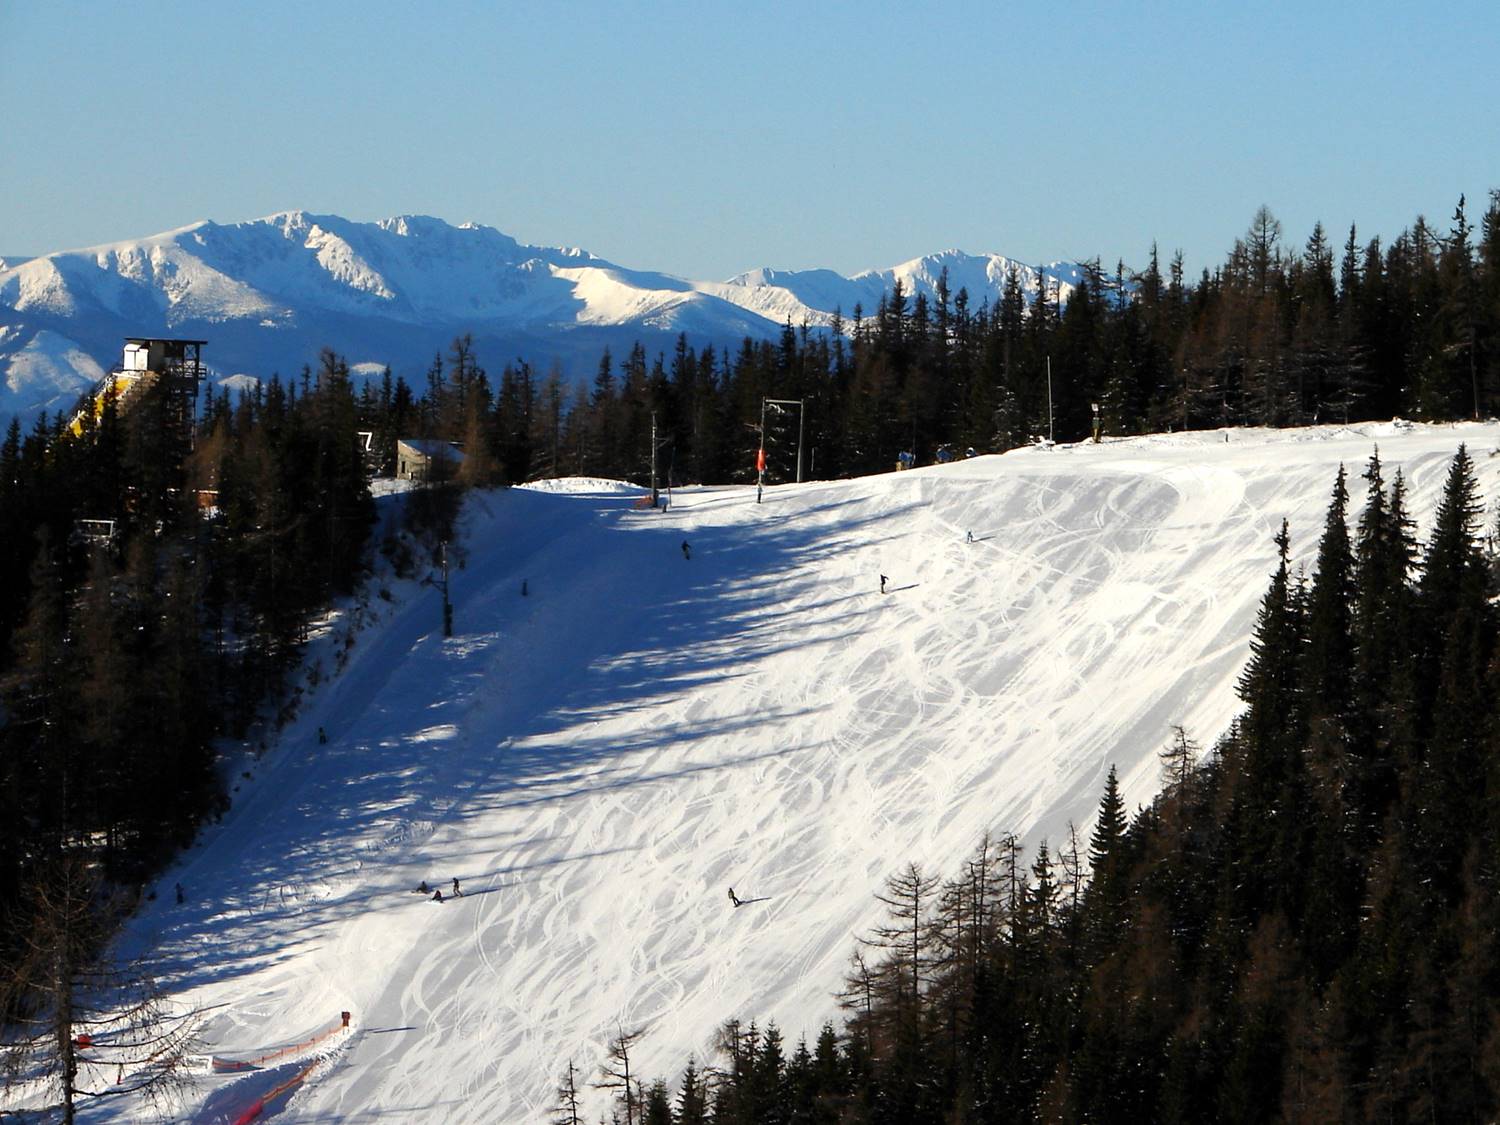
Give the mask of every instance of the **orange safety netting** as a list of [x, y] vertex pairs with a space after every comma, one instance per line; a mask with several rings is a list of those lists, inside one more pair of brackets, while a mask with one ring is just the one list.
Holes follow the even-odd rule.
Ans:
[[[226, 1060], [213, 1056], [213, 1068], [217, 1071], [249, 1069], [295, 1052], [306, 1050], [327, 1040], [349, 1026], [350, 1012], [341, 1012], [340, 1022], [304, 1041], [284, 1047], [251, 1060]], [[283, 1096], [304, 1082], [312, 1072], [324, 1060], [316, 1058], [291, 1077], [257, 1099], [235, 1119], [234, 1125], [248, 1125], [263, 1113], [268, 1104]]]
[[308, 1039], [248, 1060], [235, 1060], [223, 1058], [217, 1055], [211, 1056], [211, 1064], [213, 1071], [221, 1073], [253, 1069], [280, 1058], [306, 1050], [321, 1043], [349, 1026], [349, 1013], [341, 1013], [341, 1021]]
[[265, 1095], [258, 1099], [235, 1120], [234, 1125], [248, 1125], [264, 1111], [267, 1104], [282, 1096], [304, 1081], [321, 1060], [315, 1060], [291, 1078], [276, 1087]]

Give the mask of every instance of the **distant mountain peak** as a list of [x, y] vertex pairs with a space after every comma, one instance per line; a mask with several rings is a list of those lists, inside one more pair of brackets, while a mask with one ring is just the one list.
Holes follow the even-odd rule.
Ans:
[[382, 230], [404, 237], [420, 237], [428, 235], [445, 235], [454, 232], [484, 231], [492, 229], [473, 222], [466, 222], [455, 226], [435, 217], [419, 214], [404, 214], [376, 221], [373, 225]]
[[[664, 352], [681, 333], [698, 345], [733, 346], [746, 337], [774, 340], [786, 322], [827, 328], [838, 310], [848, 319], [857, 307], [870, 314], [898, 280], [910, 298], [934, 294], [945, 269], [950, 297], [967, 288], [971, 307], [998, 300], [1011, 259], [952, 248], [851, 277], [826, 269], [784, 271], [762, 266], [719, 283], [618, 266], [583, 249], [526, 245], [490, 226], [471, 221], [456, 226], [432, 215], [404, 214], [369, 222], [294, 208], [240, 223], [203, 220], [161, 234], [0, 263], [0, 376], [11, 388], [11, 410], [27, 412], [27, 382], [46, 382], [50, 400], [72, 356], [90, 360], [75, 367], [79, 379], [117, 361], [120, 337], [132, 335], [193, 336], [208, 340], [207, 357], [219, 369], [254, 375], [296, 371], [328, 345], [355, 363], [387, 364], [414, 381], [458, 333], [471, 333], [479, 353], [502, 364], [520, 356], [541, 367], [555, 362], [576, 373], [592, 372], [605, 345], [621, 353], [637, 341]], [[1064, 301], [1082, 276], [1081, 266], [1057, 263], [1037, 267], [1014, 264], [1026, 289], [1034, 291], [1044, 271]]]

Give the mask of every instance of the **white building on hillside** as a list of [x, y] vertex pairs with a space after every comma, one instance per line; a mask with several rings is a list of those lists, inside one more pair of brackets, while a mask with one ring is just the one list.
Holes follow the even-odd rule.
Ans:
[[416, 481], [452, 479], [464, 461], [464, 454], [450, 442], [434, 439], [398, 439], [396, 453], [396, 478]]

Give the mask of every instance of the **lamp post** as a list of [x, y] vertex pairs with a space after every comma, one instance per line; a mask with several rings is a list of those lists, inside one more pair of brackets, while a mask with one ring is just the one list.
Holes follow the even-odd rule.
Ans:
[[650, 468], [651, 486], [651, 505], [653, 510], [657, 508], [659, 496], [657, 473], [657, 451], [658, 453], [656, 422], [656, 413], [653, 409], [651, 416], [651, 434], [650, 438], [651, 448]]
[[447, 540], [440, 542], [440, 554], [442, 570], [441, 590], [443, 597], [442, 613], [443, 617], [443, 634], [445, 638], [453, 635], [453, 615], [449, 592], [449, 572], [447, 552]]
[[1046, 366], [1047, 374], [1049, 429], [1048, 439], [1050, 444], [1055, 442], [1054, 420], [1052, 392], [1052, 377], [1050, 361], [1050, 355], [1048, 355]]
[[[657, 460], [657, 455], [660, 449], [669, 444], [674, 439], [668, 438], [658, 440], [657, 433], [657, 415], [654, 409], [651, 413], [651, 461], [650, 465], [651, 481], [651, 505], [654, 510], [660, 507], [659, 496]], [[669, 473], [668, 487], [670, 492], [670, 471]]]

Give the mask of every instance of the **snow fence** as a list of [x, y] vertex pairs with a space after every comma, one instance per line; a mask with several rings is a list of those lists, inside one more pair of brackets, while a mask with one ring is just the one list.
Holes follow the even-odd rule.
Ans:
[[[287, 1056], [303, 1054], [326, 1043], [349, 1028], [350, 1012], [340, 1012], [340, 1021], [309, 1038], [249, 1059], [230, 1059], [215, 1055], [211, 1056], [212, 1072], [224, 1074], [256, 1070]], [[233, 1125], [248, 1125], [262, 1115], [269, 1106], [301, 1085], [326, 1058], [318, 1057], [301, 1067], [266, 1093], [260, 1095], [233, 1120]]]

